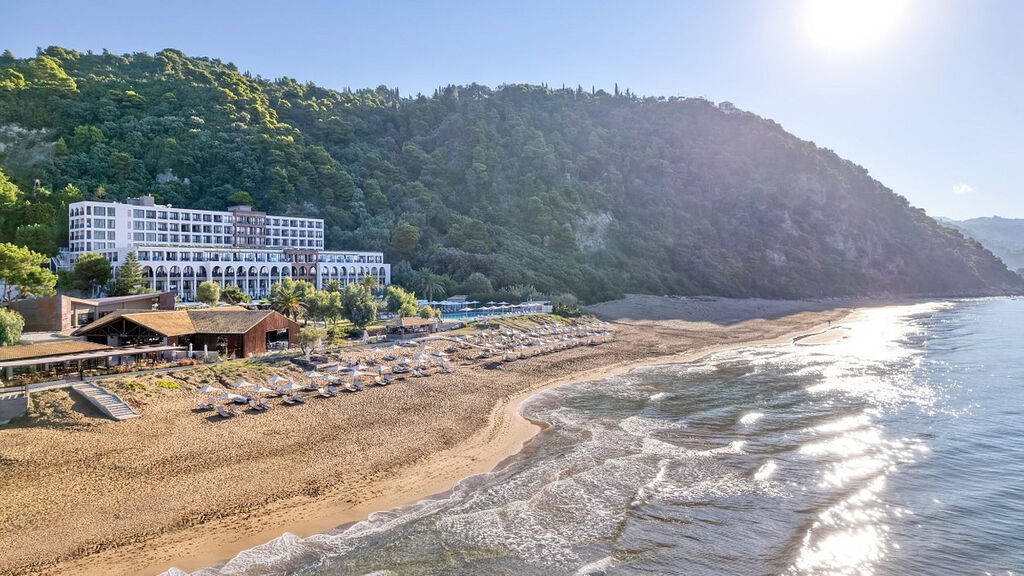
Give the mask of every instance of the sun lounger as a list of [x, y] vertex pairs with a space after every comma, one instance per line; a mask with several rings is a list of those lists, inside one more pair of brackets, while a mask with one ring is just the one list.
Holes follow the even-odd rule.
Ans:
[[262, 410], [267, 410], [269, 409], [273, 406], [263, 398], [256, 403], [259, 405]]
[[257, 411], [261, 411], [263, 410], [255, 400], [251, 399], [248, 402], [248, 406], [252, 409]]
[[339, 395], [338, 394], [342, 391], [337, 388], [331, 385], [330, 384], [327, 388], [327, 392], [333, 396]]
[[223, 418], [230, 418], [235, 415], [229, 411], [225, 406], [219, 405], [215, 407], [215, 408], [218, 415]]
[[335, 396], [326, 389], [322, 387], [317, 390], [317, 394], [316, 395], [317, 397], [328, 398]]
[[297, 403], [301, 404], [306, 402], [306, 400], [300, 396], [299, 397], [297, 394], [292, 396], [293, 400]]
[[197, 400], [197, 405], [198, 409], [203, 410], [210, 410], [214, 409], [214, 404], [209, 401]]
[[297, 404], [296, 403], [292, 396], [286, 395], [282, 397], [282, 403], [289, 405], [292, 405]]

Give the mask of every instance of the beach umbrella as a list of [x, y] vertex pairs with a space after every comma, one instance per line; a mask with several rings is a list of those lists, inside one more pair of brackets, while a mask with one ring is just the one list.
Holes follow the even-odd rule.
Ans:
[[345, 371], [345, 375], [350, 377], [357, 378], [361, 376], [366, 376], [372, 373], [360, 370], [353, 368]]
[[440, 357], [444, 357], [448, 355], [448, 354], [443, 351], [436, 351], [432, 354], [435, 356]]
[[[310, 370], [305, 373], [305, 377], [313, 379], [321, 377], [321, 376], [322, 375], [314, 370]], [[270, 384], [274, 384], [273, 382]]]
[[216, 397], [218, 398], [216, 399], [232, 402], [246, 398], [234, 393], [227, 392]]
[[262, 385], [261, 385], [250, 391], [257, 394], [266, 394], [274, 392], [275, 390]]
[[223, 390], [220, 388], [208, 385], [206, 385], [198, 389], [198, 392], [206, 394], [209, 393], [219, 392]]
[[295, 391], [300, 390], [304, 387], [303, 386], [294, 382], [290, 382], [288, 384], [282, 385], [279, 390], [291, 391]]
[[[281, 382], [287, 381], [287, 379], [278, 375], [270, 377], [267, 381], [270, 386], [275, 386]], [[307, 375], [308, 377], [308, 372]]]
[[243, 388], [252, 387], [253, 385], [252, 383], [242, 380], [236, 382], [231, 386], [234, 388]]

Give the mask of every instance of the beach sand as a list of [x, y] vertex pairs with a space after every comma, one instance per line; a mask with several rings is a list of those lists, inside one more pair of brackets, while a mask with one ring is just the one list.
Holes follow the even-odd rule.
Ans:
[[[567, 382], [597, 379], [644, 364], [690, 361], [722, 349], [745, 345], [788, 342], [801, 335], [821, 333], [851, 312], [843, 303], [803, 303], [784, 302], [708, 299], [692, 300], [697, 310], [686, 310], [686, 301], [645, 297], [641, 307], [629, 299], [595, 306], [594, 311], [613, 323], [614, 341], [594, 347], [582, 347], [509, 363], [456, 359], [456, 371], [330, 399], [311, 399], [303, 406], [276, 406], [273, 410], [223, 421], [192, 410], [201, 395], [192, 391], [197, 385], [282, 374], [303, 382], [299, 368], [287, 360], [241, 362], [145, 377], [147, 392], [120, 392], [144, 417], [117, 423], [101, 417], [79, 398], [59, 390], [36, 397], [40, 415], [0, 430], [0, 574], [157, 574], [172, 566], [189, 571], [225, 561], [241, 550], [262, 544], [286, 532], [306, 536], [366, 518], [368, 514], [444, 492], [465, 477], [490, 470], [520, 449], [540, 428], [519, 416], [518, 403], [540, 390]], [[157, 388], [156, 381], [179, 383], [179, 391]], [[656, 308], [656, 317], [645, 316], [640, 308]], [[662, 308], [675, 309], [668, 318]]]

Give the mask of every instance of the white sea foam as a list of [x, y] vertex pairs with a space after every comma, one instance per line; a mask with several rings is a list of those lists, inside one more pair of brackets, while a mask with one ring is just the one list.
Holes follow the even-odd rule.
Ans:
[[762, 419], [765, 415], [761, 412], [751, 412], [743, 415], [740, 419], [740, 423], [744, 426], [750, 426]]

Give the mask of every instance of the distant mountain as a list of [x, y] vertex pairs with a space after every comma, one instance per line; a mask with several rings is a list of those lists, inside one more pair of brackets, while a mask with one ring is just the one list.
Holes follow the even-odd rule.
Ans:
[[1010, 269], [1019, 271], [1024, 270], [1024, 219], [1011, 219], [996, 217], [984, 217], [960, 221], [942, 218], [940, 222], [954, 227], [979, 242], [1002, 260]]
[[166, 49], [155, 54], [84, 54], [53, 46], [27, 60], [0, 54], [0, 165], [22, 189], [18, 199], [0, 208], [0, 237], [52, 251], [66, 240], [66, 203], [80, 197], [118, 199], [150, 192], [164, 203], [214, 209], [251, 200], [259, 209], [325, 218], [327, 247], [386, 251], [396, 281], [416, 288], [440, 286], [447, 293], [480, 293], [512, 286], [519, 293], [531, 285], [544, 293], [571, 291], [590, 302], [616, 297], [624, 292], [788, 298], [851, 295], [979, 295], [1021, 290], [1021, 279], [977, 243], [936, 222], [869, 176], [866, 170], [751, 113], [701, 99], [639, 97], [625, 93], [529, 85], [442, 87], [431, 96], [402, 97], [392, 88], [335, 91], [285, 78], [271, 81], [240, 72], [234, 65]]

